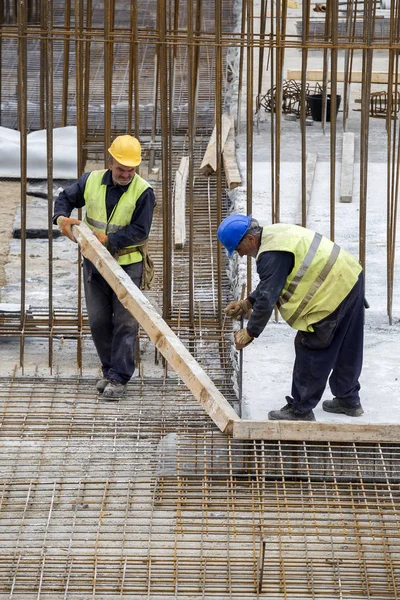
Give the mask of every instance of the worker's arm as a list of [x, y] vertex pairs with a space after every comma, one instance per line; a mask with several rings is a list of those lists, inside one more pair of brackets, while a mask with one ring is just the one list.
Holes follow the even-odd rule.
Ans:
[[131, 223], [126, 227], [112, 234], [108, 234], [108, 242], [111, 254], [115, 253], [119, 250], [128, 246], [134, 246], [142, 243], [148, 239], [152, 222], [153, 214], [155, 203], [155, 197], [152, 188], [147, 188], [141, 195], [137, 201], [135, 209], [132, 216]]
[[269, 251], [261, 254], [257, 260], [257, 270], [260, 280], [256, 290], [250, 294], [249, 299], [253, 306], [253, 310], [249, 321], [247, 325], [247, 332], [252, 337], [258, 337], [264, 329], [270, 318], [275, 305], [278, 300], [286, 281], [287, 277], [292, 270], [294, 265], [294, 256], [291, 252]]
[[85, 204], [84, 195], [84, 190], [89, 173], [85, 173], [73, 184], [63, 190], [55, 200], [54, 210], [53, 223], [57, 225], [57, 220], [59, 216], [69, 217], [71, 213], [74, 209], [82, 208]]

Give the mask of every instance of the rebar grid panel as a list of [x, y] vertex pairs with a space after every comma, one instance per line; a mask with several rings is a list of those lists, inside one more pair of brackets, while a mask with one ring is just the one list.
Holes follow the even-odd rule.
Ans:
[[[54, 126], [73, 125], [77, 122], [77, 92], [75, 84], [76, 58], [75, 42], [82, 35], [85, 69], [81, 74], [85, 82], [85, 95], [84, 138], [90, 147], [97, 148], [101, 154], [103, 149], [105, 97], [104, 76], [108, 68], [105, 53], [105, 44], [110, 43], [112, 47], [112, 84], [107, 91], [107, 100], [112, 108], [111, 127], [115, 134], [123, 132], [133, 124], [127, 122], [132, 113], [128, 103], [133, 101], [129, 91], [129, 71], [133, 56], [131, 43], [132, 31], [126, 27], [130, 20], [130, 7], [124, 2], [110, 2], [114, 19], [105, 32], [107, 17], [103, 2], [92, 1], [90, 11], [88, 2], [80, 0], [77, 15], [81, 15], [82, 25], [78, 31], [73, 11], [66, 12], [70, 2], [61, 2], [54, 0], [53, 25], [50, 30], [47, 23], [40, 26], [27, 23], [28, 89], [28, 130], [44, 128], [42, 107], [43, 53], [42, 40], [51, 40], [54, 57]], [[139, 130], [141, 135], [149, 134], [153, 128], [156, 55], [160, 34], [157, 23], [158, 1], [137, 4], [135, 25], [137, 30], [137, 78], [133, 83], [138, 87], [139, 109]], [[174, 82], [173, 120], [175, 132], [186, 133], [188, 98], [186, 74], [187, 66], [187, 46], [182, 42], [186, 24], [186, 3], [177, 3], [168, 8], [168, 18], [173, 18], [174, 11], [178, 11], [178, 28], [176, 32], [169, 30], [168, 44], [174, 47]], [[3, 22], [2, 102], [1, 125], [13, 128], [17, 127], [18, 85], [15, 65], [17, 61], [17, 27]], [[199, 71], [197, 127], [211, 133], [214, 116], [214, 96], [212, 91], [215, 86], [215, 59], [213, 46], [204, 46], [196, 42], [199, 49]], [[214, 13], [213, 4], [203, 3], [201, 31], [195, 32], [197, 36], [213, 30]], [[232, 13], [231, 2], [224, 2], [224, 22], [227, 30], [232, 28]], [[156, 133], [160, 133], [161, 124], [160, 109], [156, 117]]]
[[[400, 502], [400, 447], [377, 444], [244, 442], [222, 435], [178, 382], [146, 379], [129, 384], [127, 397], [116, 404], [102, 403], [96, 398], [93, 380], [15, 379], [1, 381], [0, 528], [0, 598], [57, 597], [72, 598], [133, 597], [256, 598], [396, 598], [400, 582], [399, 506]], [[265, 549], [261, 594], [257, 592], [260, 574], [259, 565], [263, 545]]]

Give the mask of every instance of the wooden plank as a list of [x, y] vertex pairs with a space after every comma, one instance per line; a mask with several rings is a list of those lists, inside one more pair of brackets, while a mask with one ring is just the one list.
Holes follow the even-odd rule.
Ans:
[[240, 420], [233, 423], [233, 438], [240, 440], [279, 440], [302, 441], [326, 441], [349, 442], [400, 442], [400, 424], [376, 424], [354, 423], [322, 422], [275, 421]]
[[[200, 171], [205, 175], [209, 175], [216, 171], [217, 167], [217, 158], [216, 135], [216, 125], [214, 128], [209, 142], [200, 167]], [[223, 152], [224, 148], [228, 135], [231, 125], [231, 120], [230, 115], [224, 113], [222, 114], [221, 133], [221, 152]]]
[[240, 419], [231, 406], [219, 391], [205, 372], [139, 289], [133, 283], [129, 277], [97, 239], [85, 224], [81, 222], [80, 226], [73, 226], [73, 233], [81, 248], [82, 254], [91, 261], [114, 291], [120, 301], [124, 306], [136, 319], [146, 332], [153, 343], [184, 382], [210, 417], [222, 432], [231, 433], [234, 421]]
[[[314, 179], [317, 161], [318, 155], [317, 153], [307, 153], [306, 164], [306, 217], [308, 214], [309, 206], [311, 198]], [[297, 220], [296, 219], [296, 224], [302, 225], [302, 218], [301, 197], [300, 200], [300, 207], [299, 216]]]
[[186, 222], [185, 218], [186, 198], [186, 187], [189, 169], [189, 157], [186, 156], [181, 159], [180, 165], [175, 175], [174, 198], [174, 224], [175, 232], [174, 239], [176, 248], [183, 248], [186, 241]]
[[353, 192], [354, 168], [354, 150], [355, 148], [354, 133], [350, 132], [343, 133], [342, 150], [341, 175], [340, 196], [340, 202], [347, 203], [352, 202]]
[[[382, 84], [388, 84], [388, 72], [372, 72], [371, 76], [372, 78], [371, 83]], [[306, 76], [306, 81], [322, 81], [323, 75], [323, 70], [308, 70]], [[353, 71], [351, 74], [351, 83], [362, 83], [363, 79], [363, 71]], [[287, 79], [301, 80], [302, 72], [301, 70], [287, 70]], [[344, 82], [344, 71], [338, 71], [337, 76], [337, 82]], [[332, 74], [328, 73], [328, 81], [331, 81], [331, 75]]]
[[242, 181], [236, 158], [235, 140], [234, 123], [234, 119], [231, 115], [231, 125], [224, 148], [222, 157], [224, 170], [228, 189], [232, 190], [242, 185]]

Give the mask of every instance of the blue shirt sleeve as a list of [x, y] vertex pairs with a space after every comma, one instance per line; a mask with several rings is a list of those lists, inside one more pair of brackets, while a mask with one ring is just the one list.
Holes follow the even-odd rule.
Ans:
[[82, 208], [85, 204], [84, 193], [86, 182], [89, 176], [89, 173], [85, 173], [74, 183], [70, 186], [64, 189], [55, 200], [53, 222], [55, 225], [59, 216], [64, 216], [69, 217], [74, 209]]
[[268, 251], [261, 253], [256, 262], [257, 272], [260, 278], [258, 286], [248, 297], [253, 306], [252, 313], [247, 325], [247, 330], [250, 336], [255, 337], [259, 336], [266, 326], [269, 320], [285, 284], [286, 280], [294, 265], [294, 257], [292, 253], [283, 251]]

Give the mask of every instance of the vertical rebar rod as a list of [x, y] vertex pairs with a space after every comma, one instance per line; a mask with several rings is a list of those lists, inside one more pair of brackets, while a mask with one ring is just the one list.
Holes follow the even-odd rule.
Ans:
[[194, 179], [194, 145], [195, 137], [193, 108], [195, 103], [194, 90], [194, 83], [193, 79], [194, 71], [193, 67], [194, 63], [193, 17], [193, 4], [192, 0], [187, 0], [186, 4], [187, 16], [187, 33], [188, 55], [187, 68], [188, 90], [188, 146], [189, 164], [188, 187], [189, 221], [189, 266], [188, 273], [189, 279], [188, 283], [189, 295], [189, 316], [192, 326], [194, 325], [194, 223], [194, 209], [193, 205]]
[[[90, 90], [91, 64], [91, 41], [90, 36], [86, 36], [86, 41], [82, 48], [84, 52], [84, 57], [82, 57], [84, 64], [84, 70], [82, 74], [83, 78], [83, 89], [84, 97], [82, 101], [83, 107], [83, 115], [82, 119], [83, 133], [84, 138], [83, 142], [84, 150], [83, 160], [86, 165], [88, 151], [87, 148], [87, 142], [89, 126], [89, 112]], [[92, 0], [87, 0], [86, 11], [86, 30], [90, 32], [92, 25]]]
[[108, 151], [111, 141], [112, 117], [112, 96], [113, 74], [113, 65], [114, 43], [113, 39], [114, 27], [113, 17], [114, 13], [113, 9], [115, 0], [109, 0], [105, 3], [104, 10], [104, 91], [104, 159], [107, 164], [108, 158]]
[[[160, 49], [159, 44], [157, 44], [154, 56], [154, 80], [153, 103], [153, 116], [151, 134], [148, 169], [150, 170], [154, 167], [155, 157], [155, 147], [157, 132], [158, 104], [159, 100], [160, 70]], [[160, 26], [159, 22], [160, 20], [160, 6], [158, 2], [157, 6], [156, 21], [156, 29], [159, 33]], [[161, 97], [160, 99], [160, 104], [162, 104]]]
[[264, 64], [265, 44], [266, 38], [265, 34], [266, 28], [266, 20], [267, 4], [267, 0], [261, 0], [260, 24], [259, 41], [260, 39], [259, 48], [258, 80], [257, 97], [257, 104], [256, 111], [258, 115], [260, 108], [260, 99], [262, 91], [263, 78]]
[[[46, 24], [46, 44], [45, 49], [47, 70], [45, 74], [46, 80], [46, 131], [47, 153], [47, 206], [48, 212], [47, 216], [48, 238], [48, 305], [49, 307], [48, 320], [49, 331], [52, 332], [54, 323], [53, 316], [53, 246], [52, 225], [53, 203], [53, 140], [54, 118], [53, 106], [54, 104], [54, 92], [53, 75], [54, 71], [53, 46], [53, 39], [52, 35], [53, 27], [53, 0], [48, 0], [45, 6]], [[53, 337], [49, 335], [48, 361], [51, 371], [53, 364]]]
[[166, 251], [168, 260], [165, 260], [163, 305], [167, 314], [169, 314], [171, 305], [172, 263], [172, 222], [171, 191], [169, 171], [169, 157], [170, 153], [169, 144], [169, 137], [168, 133], [170, 128], [169, 102], [168, 85], [168, 62], [167, 39], [167, 9], [166, 0], [159, 0], [159, 17], [158, 21], [159, 27], [159, 68], [160, 96], [163, 100], [160, 103], [161, 119], [161, 128], [164, 133], [161, 138], [162, 152], [162, 190], [163, 220], [164, 226], [163, 230], [164, 250]]
[[[216, 166], [217, 186], [216, 190], [217, 200], [217, 223], [219, 224], [222, 219], [222, 100], [222, 47], [221, 43], [223, 31], [222, 30], [222, 0], [216, 0], [215, 5], [215, 72], [216, 82], [215, 105], [216, 137], [216, 149], [217, 157]], [[222, 284], [222, 278], [218, 276], [217, 290], [218, 304], [217, 318], [220, 328], [222, 325], [223, 315]], [[222, 248], [218, 244], [217, 255], [217, 268], [219, 274], [222, 270]]]
[[390, 8], [389, 52], [388, 63], [387, 113], [386, 119], [387, 141], [387, 262], [387, 310], [390, 326], [393, 322], [392, 305], [393, 305], [395, 250], [396, 233], [398, 186], [400, 151], [400, 147], [397, 147], [398, 131], [398, 101], [399, 77], [398, 73], [399, 65], [398, 50], [393, 50], [392, 46], [399, 40], [399, 32], [400, 28], [398, 23], [400, 4], [392, 2]]
[[172, 31], [174, 42], [170, 47], [171, 51], [170, 76], [170, 81], [171, 93], [170, 97], [171, 101], [171, 130], [170, 134], [173, 135], [175, 130], [175, 124], [173, 116], [173, 109], [175, 101], [176, 81], [177, 49], [177, 45], [175, 42], [178, 33], [179, 27], [179, 18], [180, 0], [175, 0], [174, 4], [173, 17], [173, 31]]
[[362, 52], [362, 72], [363, 72], [361, 97], [362, 97], [361, 112], [361, 128], [360, 151], [360, 198], [359, 237], [360, 241], [359, 254], [360, 261], [365, 271], [366, 261], [366, 217], [367, 195], [368, 163], [369, 118], [373, 51], [371, 47], [373, 38], [374, 22], [373, 16], [374, 12], [374, 0], [367, 0], [364, 4], [363, 34], [364, 48]]
[[[134, 100], [134, 86], [136, 95], [137, 80], [135, 77], [135, 69], [137, 69], [137, 5], [135, 1], [130, 4], [130, 33], [129, 46], [128, 69], [128, 103], [127, 126], [127, 134], [132, 135], [133, 108]], [[135, 137], [138, 137], [138, 131], [135, 124]]]
[[40, 3], [40, 22], [41, 26], [40, 47], [39, 83], [39, 117], [40, 129], [45, 129], [45, 112], [46, 88], [48, 65], [47, 65], [46, 42], [46, 29], [47, 25], [46, 20], [46, 3]]
[[307, 143], [306, 128], [307, 106], [306, 89], [307, 77], [308, 50], [307, 45], [309, 34], [310, 6], [308, 2], [302, 2], [302, 67], [301, 82], [300, 105], [301, 146], [301, 224], [306, 228], [307, 220]]
[[[345, 133], [347, 126], [347, 121], [349, 113], [350, 93], [350, 81], [351, 77], [350, 68], [350, 63], [352, 56], [353, 49], [346, 48], [344, 52], [345, 57], [344, 60], [344, 73], [343, 96], [343, 130]], [[347, 39], [350, 40], [351, 38], [353, 27], [353, 21], [354, 11], [353, 0], [349, 0], [346, 6], [346, 31]]]
[[329, 67], [329, 55], [328, 44], [331, 38], [331, 0], [327, 0], [326, 6], [325, 19], [324, 38], [325, 44], [323, 51], [323, 64], [322, 87], [322, 104], [321, 127], [324, 134], [325, 134], [326, 119], [327, 105], [328, 83], [329, 79], [328, 75]]
[[19, 0], [18, 7], [18, 118], [18, 122], [20, 134], [20, 169], [21, 184], [20, 188], [21, 192], [21, 268], [20, 272], [21, 282], [21, 289], [20, 300], [21, 304], [20, 313], [20, 366], [24, 367], [24, 347], [25, 335], [24, 330], [25, 326], [26, 280], [26, 229], [27, 209], [26, 200], [27, 164], [27, 97], [28, 93], [27, 86], [27, 40], [26, 31], [27, 25], [26, 21], [27, 11], [26, 0]]
[[287, 0], [277, 0], [276, 5], [276, 45], [277, 49], [276, 72], [276, 99], [275, 103], [276, 111], [275, 153], [275, 161], [276, 165], [275, 170], [275, 222], [280, 222], [280, 188], [281, 154], [282, 107], [283, 87], [283, 76], [285, 49], [286, 21], [287, 9]]
[[244, 58], [245, 38], [247, 7], [247, 0], [242, 0], [241, 9], [241, 31], [239, 55], [239, 67], [238, 90], [237, 117], [237, 127], [236, 131], [238, 136], [240, 134], [241, 118], [242, 93], [243, 83], [243, 72]]
[[275, 160], [275, 154], [276, 144], [275, 135], [276, 131], [275, 124], [275, 119], [277, 100], [276, 96], [277, 92], [275, 85], [275, 59], [277, 51], [274, 47], [275, 16], [274, 11], [274, 1], [271, 0], [270, 7], [270, 68], [271, 90], [275, 89], [275, 93], [272, 93], [271, 98], [271, 116], [270, 139], [270, 149], [271, 157], [270, 161], [271, 169], [270, 167], [271, 175], [271, 222], [276, 223], [276, 192], [275, 183], [276, 179]]
[[[254, 41], [253, 36], [254, 14], [254, 5], [253, 0], [247, 0], [247, 75], [246, 80], [247, 86], [246, 107], [247, 109], [246, 126], [246, 207], [247, 215], [252, 214], [253, 177], [253, 91], [254, 87], [253, 83], [254, 75], [254, 51], [253, 47]], [[250, 255], [247, 258], [247, 289], [249, 294], [252, 288], [252, 261]]]
[[[70, 51], [70, 35], [65, 35], [63, 42], [63, 69], [62, 88], [61, 111], [61, 124], [63, 127], [67, 126], [68, 120], [68, 102], [69, 80], [69, 71], [70, 59], [69, 55]], [[69, 33], [71, 25], [71, 0], [65, 0], [64, 9], [64, 27]]]
[[337, 49], [338, 41], [338, 23], [339, 9], [338, 0], [331, 0], [330, 6], [331, 10], [332, 36], [331, 37], [332, 44], [331, 55], [331, 84], [330, 107], [330, 238], [333, 242], [335, 238], [336, 188], [336, 154], [337, 120], [336, 116], [337, 100], [337, 67], [338, 53]]
[[[83, 101], [84, 93], [83, 80], [81, 75], [84, 67], [83, 38], [84, 9], [83, 0], [75, 0], [75, 60], [76, 64], [75, 73], [76, 115], [77, 137], [77, 176], [80, 177], [84, 170], [84, 147], [85, 133], [83, 130]], [[80, 248], [78, 248], [78, 255], [77, 278], [78, 282], [77, 299], [77, 319], [78, 325], [77, 354], [77, 363], [80, 370], [82, 369], [82, 338], [83, 324], [82, 301], [81, 254]], [[78, 218], [81, 219], [81, 209], [78, 212]]]

